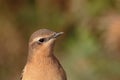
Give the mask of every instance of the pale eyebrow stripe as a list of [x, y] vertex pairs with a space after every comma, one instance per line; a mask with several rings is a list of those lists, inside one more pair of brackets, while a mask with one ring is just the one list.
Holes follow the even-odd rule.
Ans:
[[35, 42], [36, 41], [37, 41], [43, 37], [38, 37], [34, 39], [33, 39], [31, 43]]

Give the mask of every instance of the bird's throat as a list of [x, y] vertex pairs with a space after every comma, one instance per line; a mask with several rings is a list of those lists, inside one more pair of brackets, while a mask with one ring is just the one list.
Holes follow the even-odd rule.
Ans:
[[42, 49], [35, 51], [30, 51], [33, 53], [29, 53], [28, 60], [28, 62], [38, 62], [44, 60], [48, 58], [52, 58], [54, 56], [53, 52], [53, 48], [49, 49], [51, 48], [47, 49]]

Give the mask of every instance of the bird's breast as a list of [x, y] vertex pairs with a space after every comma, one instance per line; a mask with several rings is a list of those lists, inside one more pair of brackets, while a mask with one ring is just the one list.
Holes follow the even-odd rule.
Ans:
[[62, 67], [56, 58], [47, 58], [49, 59], [45, 58], [47, 59], [43, 59], [37, 62], [31, 62], [25, 66], [24, 72], [23, 75], [23, 79], [21, 80], [65, 80], [65, 78], [66, 76], [64, 71]]

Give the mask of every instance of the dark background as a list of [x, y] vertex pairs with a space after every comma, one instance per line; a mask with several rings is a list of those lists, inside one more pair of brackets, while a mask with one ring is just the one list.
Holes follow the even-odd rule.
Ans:
[[56, 44], [55, 50], [55, 54], [59, 59], [63, 66], [66, 71], [68, 78], [68, 80], [120, 80], [120, 1], [118, 0], [0, 0], [0, 80], [19, 80], [20, 75], [25, 64], [26, 63], [28, 46], [28, 41], [31, 34], [36, 30], [43, 28], [47, 28], [57, 32], [61, 31], [65, 32], [64, 35], [59, 38]]

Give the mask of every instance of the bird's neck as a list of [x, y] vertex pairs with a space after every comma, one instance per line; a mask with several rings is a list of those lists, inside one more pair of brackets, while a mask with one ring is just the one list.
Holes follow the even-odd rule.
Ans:
[[51, 48], [47, 49], [42, 49], [35, 51], [29, 51], [28, 62], [34, 61], [32, 62], [38, 62], [44, 60], [46, 60], [48, 58], [52, 58], [54, 56], [53, 51], [54, 51], [53, 48], [49, 49]]

